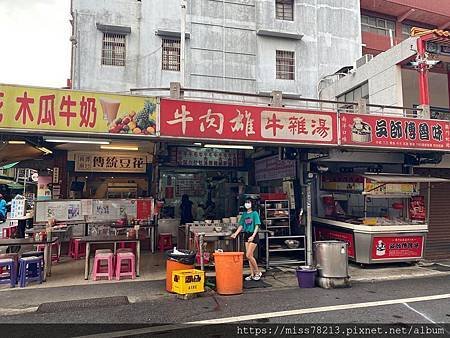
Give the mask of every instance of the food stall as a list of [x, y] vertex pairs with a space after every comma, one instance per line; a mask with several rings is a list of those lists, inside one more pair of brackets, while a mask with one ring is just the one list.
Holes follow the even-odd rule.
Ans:
[[406, 262], [417, 261], [423, 258], [425, 239], [428, 229], [430, 183], [449, 182], [445, 179], [398, 174], [337, 174], [321, 174], [318, 190], [319, 199], [316, 216], [313, 220], [315, 240], [340, 240], [348, 243], [348, 253], [349, 259], [361, 264], [368, 264], [394, 262]]

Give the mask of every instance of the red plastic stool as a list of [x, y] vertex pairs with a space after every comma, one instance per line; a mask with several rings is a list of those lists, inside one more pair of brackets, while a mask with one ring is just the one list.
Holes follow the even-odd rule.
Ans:
[[81, 258], [84, 258], [86, 254], [86, 246], [85, 242], [82, 242], [80, 238], [71, 238], [69, 245], [69, 256], [77, 260]]
[[16, 233], [18, 226], [8, 226], [10, 227], [6, 227], [2, 228], [2, 238], [4, 239], [11, 238], [14, 233]]
[[135, 264], [135, 255], [131, 252], [118, 252], [116, 256], [116, 279], [119, 280], [121, 276], [129, 276], [133, 279], [135, 279], [136, 275]]
[[[112, 280], [114, 272], [114, 254], [111, 252], [101, 252], [100, 253], [98, 249], [95, 254], [92, 275], [93, 280], [96, 281], [100, 277], [108, 277], [108, 280]], [[107, 263], [106, 267], [102, 266], [102, 262], [106, 262]]]
[[[60, 259], [61, 249], [59, 241], [56, 242], [51, 244], [50, 253], [51, 251], [51, 261], [54, 262], [59, 262]], [[40, 244], [36, 246], [36, 250], [39, 251], [43, 251], [45, 250], [45, 246], [44, 244]], [[56, 249], [56, 254], [53, 253], [53, 248], [55, 247]]]
[[160, 233], [158, 237], [158, 245], [159, 249], [161, 252], [168, 249], [172, 249], [173, 245], [172, 244], [172, 234], [170, 233]]
[[122, 249], [131, 249], [134, 254], [137, 254], [137, 243], [135, 242], [119, 242], [119, 248]]

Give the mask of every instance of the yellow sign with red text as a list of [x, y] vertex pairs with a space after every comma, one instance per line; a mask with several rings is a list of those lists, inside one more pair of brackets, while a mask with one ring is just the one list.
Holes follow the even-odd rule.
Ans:
[[24, 129], [29, 130], [86, 133], [102, 133], [148, 135], [156, 136], [157, 102], [156, 97], [148, 97], [128, 95], [121, 95], [104, 93], [21, 86], [0, 84], [0, 128], [9, 129]]

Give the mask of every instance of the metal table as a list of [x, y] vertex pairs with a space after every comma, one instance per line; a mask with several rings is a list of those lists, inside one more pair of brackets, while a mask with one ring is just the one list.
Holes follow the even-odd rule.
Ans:
[[114, 244], [114, 254], [116, 251], [116, 244], [120, 242], [132, 242], [136, 243], [136, 275], [139, 276], [140, 272], [140, 240], [136, 238], [132, 238], [125, 236], [86, 236], [80, 238], [81, 241], [86, 243], [86, 247], [85, 270], [85, 279], [86, 281], [89, 277], [90, 250], [90, 244], [106, 244], [110, 243]]
[[45, 245], [44, 252], [44, 275], [43, 280], [46, 281], [46, 277], [51, 275], [51, 256], [49, 248], [51, 248], [51, 245], [58, 241], [57, 237], [48, 241], [46, 240], [35, 240], [31, 238], [17, 238], [15, 239], [0, 239], [0, 246], [9, 246], [20, 245], [18, 246], [27, 245]]

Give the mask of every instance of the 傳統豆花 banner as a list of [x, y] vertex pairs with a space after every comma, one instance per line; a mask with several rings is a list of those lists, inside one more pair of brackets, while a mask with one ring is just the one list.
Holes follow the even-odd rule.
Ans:
[[156, 135], [157, 119], [156, 98], [127, 95], [119, 95], [103, 93], [20, 86], [0, 84], [0, 128], [29, 129], [41, 131], [53, 131], [87, 133], [106, 133], [144, 135]]

